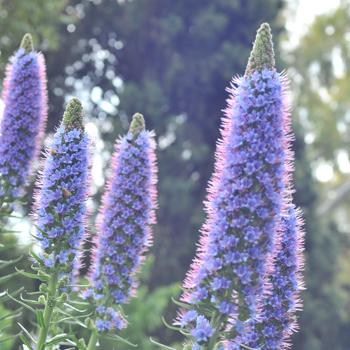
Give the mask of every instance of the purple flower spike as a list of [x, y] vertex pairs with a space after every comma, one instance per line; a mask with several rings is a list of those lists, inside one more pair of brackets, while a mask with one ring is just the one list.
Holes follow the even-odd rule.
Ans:
[[46, 75], [44, 58], [42, 54], [34, 51], [31, 35], [27, 33], [23, 38], [20, 48], [12, 58], [7, 68], [2, 97], [5, 104], [5, 107], [0, 126], [0, 201], [5, 202], [12, 202], [23, 195], [22, 191], [26, 183], [30, 171], [31, 163], [38, 155], [47, 117], [47, 108]]
[[[207, 219], [202, 231], [198, 252], [185, 281], [182, 300], [199, 314], [196, 320], [190, 321], [184, 329], [188, 331], [195, 329], [198, 317], [206, 316], [215, 328], [216, 341], [223, 338], [217, 335], [234, 327], [239, 334], [240, 324], [258, 314], [267, 273], [271, 270], [272, 261], [271, 257], [275, 247], [276, 234], [282, 210], [283, 198], [290, 192], [286, 190], [289, 179], [291, 156], [289, 149], [290, 137], [290, 121], [284, 95], [284, 78], [275, 71], [273, 49], [269, 24], [263, 24], [260, 28], [249, 60], [245, 76], [233, 81], [234, 86], [229, 91], [231, 96], [223, 121], [222, 138], [217, 145], [215, 172], [210, 182], [208, 200], [205, 204]], [[194, 341], [202, 346], [209, 342], [194, 336]], [[179, 315], [179, 325], [183, 324], [182, 319], [188, 313], [184, 312]], [[210, 339], [209, 346], [215, 346], [215, 339]], [[216, 311], [207, 313], [208, 307]]]
[[[143, 255], [151, 243], [151, 225], [155, 223], [156, 193], [156, 173], [155, 144], [153, 132], [145, 131], [145, 123], [142, 115], [134, 114], [129, 133], [117, 142], [112, 165], [112, 174], [107, 186], [103, 200], [103, 204], [98, 221], [95, 255], [91, 275], [91, 282], [94, 289], [95, 300], [100, 298], [99, 303], [103, 305], [121, 305], [126, 303], [133, 294], [136, 286], [135, 274], [138, 270], [143, 259]], [[112, 300], [110, 304], [107, 299]]]
[[84, 235], [84, 221], [86, 213], [86, 201], [88, 193], [88, 146], [89, 142], [83, 126], [83, 110], [79, 99], [73, 98], [69, 103], [63, 117], [62, 123], [55, 134], [50, 149], [47, 153], [45, 165], [39, 186], [39, 195], [36, 202], [37, 208], [36, 212], [37, 230], [36, 235], [41, 244], [43, 251], [43, 259], [47, 272], [56, 271], [71, 273], [78, 260], [78, 249]]
[[302, 304], [300, 298], [300, 292], [304, 287], [302, 278], [303, 262], [303, 232], [301, 228], [301, 223], [300, 214], [291, 203], [286, 210], [286, 215], [282, 217], [280, 231], [281, 239], [274, 262], [274, 267], [269, 279], [270, 288], [266, 290], [266, 295], [262, 304], [262, 310], [258, 320], [253, 321], [251, 331], [248, 330], [247, 336], [243, 337], [242, 343], [251, 347], [263, 350], [273, 350], [288, 349], [290, 346], [290, 338], [293, 332], [297, 330], [296, 312], [301, 310]]

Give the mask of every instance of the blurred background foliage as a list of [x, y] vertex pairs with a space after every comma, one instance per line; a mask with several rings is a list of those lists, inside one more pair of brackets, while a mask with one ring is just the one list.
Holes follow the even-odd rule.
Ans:
[[[47, 61], [50, 107], [48, 133], [53, 131], [62, 113], [65, 100], [73, 94], [82, 99], [88, 118], [87, 127], [94, 139], [93, 191], [94, 201], [90, 203], [95, 214], [108, 169], [110, 152], [116, 138], [126, 131], [130, 116], [137, 111], [144, 113], [149, 128], [157, 132], [159, 172], [159, 199], [158, 224], [155, 229], [153, 261], [144, 272], [138, 296], [127, 308], [130, 318], [130, 326], [125, 335], [145, 350], [155, 348], [148, 341], [149, 335], [168, 344], [178, 342], [182, 339], [166, 329], [161, 322], [162, 313], [169, 321], [176, 315], [170, 297], [176, 295], [194, 254], [199, 228], [204, 218], [202, 207], [207, 182], [213, 169], [215, 145], [219, 130], [221, 111], [225, 106], [226, 89], [233, 75], [243, 74], [256, 29], [265, 20], [272, 25], [279, 69], [287, 67], [291, 84], [296, 160], [296, 201], [304, 210], [306, 237], [306, 290], [303, 295], [305, 306], [300, 321], [300, 332], [293, 338], [293, 350], [349, 350], [350, 312], [350, 246], [349, 242], [350, 178], [349, 144], [350, 116], [350, 2], [340, 0], [337, 8], [317, 17], [308, 30], [294, 45], [290, 45], [291, 32], [286, 30], [288, 19], [293, 16], [299, 1], [263, 0], [52, 0], [11, 1], [0, 0], [0, 24], [1, 74], [9, 56], [17, 48], [23, 34], [28, 31], [34, 34], [36, 46], [44, 51]], [[9, 256], [28, 251], [22, 231], [18, 246]], [[4, 344], [1, 349], [17, 349], [16, 344]], [[15, 280], [13, 289], [22, 284], [23, 280]], [[118, 344], [118, 349], [128, 348]]]

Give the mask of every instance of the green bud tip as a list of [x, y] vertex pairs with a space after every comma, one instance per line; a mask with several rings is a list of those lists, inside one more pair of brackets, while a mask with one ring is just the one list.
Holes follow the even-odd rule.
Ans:
[[129, 131], [134, 137], [135, 138], [143, 131], [145, 130], [145, 123], [143, 115], [139, 113], [135, 113], [132, 118], [132, 120], [130, 124]]
[[273, 45], [272, 38], [271, 29], [268, 23], [263, 23], [260, 27], [257, 32], [256, 37], [248, 62], [246, 70], [245, 75], [249, 75], [256, 71], [260, 71], [265, 68], [269, 69], [273, 69], [275, 66], [275, 62]]
[[79, 129], [83, 130], [84, 129], [83, 122], [83, 108], [81, 102], [76, 98], [72, 98], [69, 102], [64, 113], [63, 118], [63, 124], [65, 128], [69, 130], [72, 129]]
[[30, 53], [30, 52], [34, 51], [33, 40], [31, 34], [27, 33], [23, 36], [20, 46], [20, 48], [22, 48], [24, 49], [26, 53]]

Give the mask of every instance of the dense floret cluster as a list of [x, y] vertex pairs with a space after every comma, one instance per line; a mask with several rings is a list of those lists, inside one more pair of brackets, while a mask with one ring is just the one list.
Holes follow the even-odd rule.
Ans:
[[263, 300], [262, 311], [258, 321], [254, 321], [250, 332], [247, 332], [246, 338], [244, 344], [264, 350], [276, 350], [289, 348], [289, 343], [291, 334], [296, 331], [296, 311], [301, 309], [300, 291], [304, 288], [301, 274], [303, 267], [302, 250], [303, 252], [303, 234], [301, 228], [301, 224], [300, 215], [293, 205], [289, 205], [284, 216], [283, 215], [280, 229], [281, 239], [274, 262], [274, 266], [273, 271], [269, 277], [270, 289]]
[[20, 49], [16, 52], [7, 68], [2, 98], [4, 102], [5, 106], [0, 126], [0, 201], [9, 203], [22, 196], [23, 187], [26, 183], [30, 171], [31, 163], [38, 155], [45, 125], [47, 112], [46, 76], [44, 59], [43, 54], [33, 51], [30, 35], [28, 33], [23, 39]]
[[46, 158], [45, 166], [39, 186], [40, 190], [37, 205], [36, 217], [37, 221], [37, 231], [36, 235], [40, 242], [43, 252], [43, 259], [47, 270], [56, 269], [67, 272], [71, 272], [78, 260], [78, 252], [84, 233], [84, 220], [86, 213], [86, 203], [88, 183], [88, 139], [81, 124], [82, 112], [79, 100], [73, 99], [68, 106], [62, 124], [56, 132]]
[[[194, 318], [192, 311], [182, 312], [178, 320], [183, 329], [194, 330], [199, 318], [207, 317], [218, 333], [227, 332], [234, 329], [239, 332], [242, 322], [258, 317], [266, 277], [271, 269], [279, 222], [282, 211], [283, 200], [287, 193], [286, 186], [289, 180], [290, 163], [289, 140], [289, 118], [284, 101], [284, 78], [268, 65], [260, 65], [265, 62], [255, 58], [253, 69], [249, 69], [245, 76], [234, 81], [235, 87], [230, 89], [231, 97], [223, 123], [222, 138], [219, 142], [216, 157], [216, 169], [208, 190], [209, 194], [206, 206], [207, 220], [203, 228], [198, 253], [184, 284], [185, 293], [181, 299], [199, 314]], [[267, 45], [272, 50], [269, 28], [262, 27], [259, 34], [265, 46], [267, 37]], [[191, 330], [195, 343], [204, 345], [208, 341]], [[254, 58], [260, 53], [261, 43], [253, 47]], [[208, 314], [207, 309], [215, 310]]]
[[[135, 274], [139, 268], [145, 252], [151, 241], [151, 225], [155, 223], [156, 192], [155, 145], [153, 133], [143, 130], [143, 116], [136, 114], [133, 119], [129, 133], [117, 142], [112, 168], [112, 174], [106, 189], [98, 224], [98, 233], [96, 241], [96, 252], [91, 277], [95, 295], [101, 304], [105, 304], [108, 295], [113, 299], [113, 304], [120, 305], [125, 304], [132, 295], [136, 285]], [[137, 123], [141, 124], [141, 129], [137, 130]]]

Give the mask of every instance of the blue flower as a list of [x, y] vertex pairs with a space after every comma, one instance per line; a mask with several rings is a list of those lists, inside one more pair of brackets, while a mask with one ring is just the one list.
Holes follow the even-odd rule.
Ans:
[[[137, 283], [135, 275], [141, 264], [144, 254], [150, 245], [152, 236], [151, 225], [155, 223], [156, 192], [155, 142], [153, 133], [145, 130], [143, 117], [137, 113], [133, 118], [130, 128], [132, 131], [135, 125], [141, 124], [142, 128], [135, 133], [131, 131], [127, 135], [117, 142], [112, 164], [112, 173], [107, 185], [103, 200], [103, 205], [98, 220], [94, 260], [91, 271], [91, 285], [97, 290], [103, 290], [105, 294], [99, 301], [99, 305], [110, 305], [114, 307], [126, 303], [133, 294]], [[118, 329], [125, 326], [125, 322], [115, 319], [114, 326]]]
[[[216, 315], [220, 315], [220, 323], [215, 325], [217, 331], [234, 329], [236, 322], [245, 322], [256, 317], [261, 305], [267, 276], [275, 248], [284, 198], [290, 195], [290, 164], [293, 158], [290, 150], [290, 119], [284, 97], [284, 77], [275, 71], [273, 49], [270, 30], [266, 23], [259, 29], [245, 76], [233, 81], [233, 87], [229, 89], [231, 96], [223, 121], [222, 136], [217, 146], [215, 171], [209, 184], [208, 199], [205, 203], [206, 221], [201, 230], [201, 236], [197, 255], [184, 283], [182, 301], [191, 304], [191, 309], [195, 310], [199, 315], [208, 317], [209, 311], [214, 309]], [[185, 330], [196, 333], [195, 328], [190, 324]], [[182, 312], [179, 321], [181, 325]]]
[[46, 80], [45, 63], [43, 55], [33, 50], [31, 36], [27, 33], [23, 39], [20, 49], [15, 53], [6, 69], [6, 77], [4, 81], [3, 92], [2, 96], [5, 106], [0, 125], [0, 196], [2, 201], [11, 202], [22, 195], [23, 188], [26, 184], [28, 176], [30, 173], [31, 164], [39, 155], [42, 138], [43, 138], [47, 115], [47, 103]]
[[[53, 267], [69, 274], [78, 262], [78, 252], [84, 233], [84, 219], [86, 211], [86, 202], [88, 190], [88, 139], [82, 127], [82, 107], [78, 99], [72, 99], [67, 107], [62, 124], [55, 133], [51, 148], [48, 152], [43, 173], [40, 180], [36, 214], [37, 226], [37, 231], [36, 235], [39, 239], [45, 258], [45, 264], [49, 273]], [[67, 176], [67, 167], [66, 163], [68, 158], [74, 163], [71, 168], [75, 171]], [[68, 117], [75, 121], [74, 126], [65, 122]], [[80, 126], [75, 122], [79, 120]]]
[[213, 334], [214, 330], [210, 325], [209, 321], [203, 316], [198, 316], [196, 320], [196, 324], [195, 328], [191, 331], [191, 334], [195, 339], [198, 343], [206, 342]]

